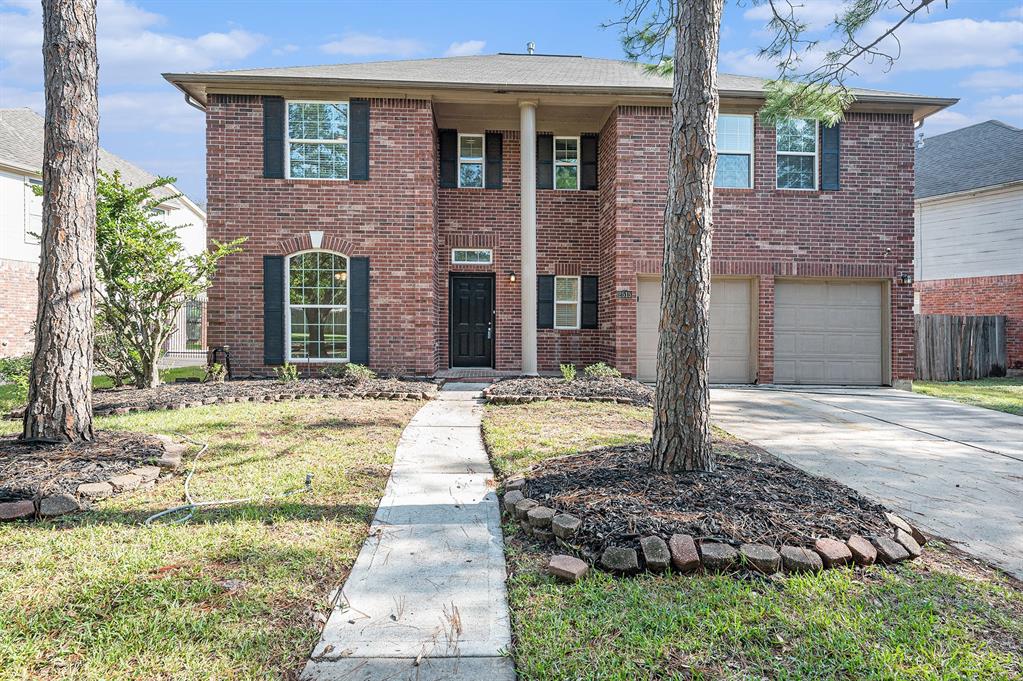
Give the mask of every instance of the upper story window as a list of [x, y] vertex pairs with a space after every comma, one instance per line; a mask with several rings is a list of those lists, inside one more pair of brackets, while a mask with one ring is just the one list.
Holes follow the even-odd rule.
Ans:
[[719, 114], [716, 141], [718, 156], [714, 187], [731, 188], [752, 188], [753, 150], [753, 115]]
[[334, 179], [347, 180], [349, 176], [349, 102], [288, 101], [287, 106], [287, 177], [299, 179]]
[[42, 188], [42, 179], [28, 178], [25, 184], [24, 193], [23, 242], [27, 244], [38, 244], [42, 233], [42, 197], [36, 193], [38, 188]]
[[579, 174], [580, 156], [579, 151], [580, 137], [554, 137], [554, 189], [575, 190], [579, 189]]
[[556, 276], [554, 282], [554, 329], [580, 329], [580, 276]]
[[288, 312], [286, 319], [286, 360], [292, 361], [333, 362], [347, 360], [349, 354], [348, 331], [349, 327], [348, 308], [349, 283], [348, 278], [348, 259], [343, 255], [326, 251], [311, 251], [290, 256], [286, 263], [287, 300]]
[[790, 119], [776, 123], [777, 169], [777, 188], [782, 189], [815, 190], [817, 186], [818, 148], [818, 122], [812, 119]]
[[484, 184], [484, 136], [473, 134], [460, 134], [458, 138], [459, 153], [458, 162], [458, 186], [462, 188], [482, 188]]
[[490, 249], [453, 249], [452, 254], [452, 263], [467, 264], [490, 265], [493, 261], [493, 251]]

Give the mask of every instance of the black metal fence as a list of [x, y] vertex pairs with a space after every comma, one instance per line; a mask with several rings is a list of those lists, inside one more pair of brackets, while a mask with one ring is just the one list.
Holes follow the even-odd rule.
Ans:
[[188, 300], [178, 311], [174, 320], [174, 330], [165, 343], [165, 355], [162, 362], [165, 366], [205, 365], [208, 350], [207, 341], [207, 301], [203, 299]]

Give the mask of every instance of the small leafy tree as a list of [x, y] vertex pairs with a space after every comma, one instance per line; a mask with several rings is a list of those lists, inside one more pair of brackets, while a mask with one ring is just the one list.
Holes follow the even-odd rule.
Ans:
[[143, 187], [132, 187], [122, 182], [118, 172], [111, 175], [100, 172], [97, 181], [97, 271], [99, 282], [97, 293], [97, 316], [103, 326], [101, 335], [105, 340], [102, 350], [104, 364], [126, 372], [137, 387], [152, 387], [159, 383], [158, 365], [164, 343], [173, 331], [176, 314], [187, 301], [206, 291], [212, 283], [219, 260], [239, 251], [243, 238], [224, 244], [213, 241], [213, 248], [194, 255], [184, 253], [176, 228], [167, 224], [154, 215], [156, 207], [171, 197], [156, 197], [153, 191], [174, 182], [174, 178], [163, 177]]

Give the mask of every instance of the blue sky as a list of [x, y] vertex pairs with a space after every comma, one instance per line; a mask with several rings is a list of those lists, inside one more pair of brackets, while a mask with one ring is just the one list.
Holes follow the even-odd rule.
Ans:
[[[177, 176], [179, 187], [199, 202], [205, 199], [203, 116], [183, 102], [181, 95], [160, 77], [161, 72], [314, 64], [523, 51], [527, 41], [535, 41], [538, 52], [621, 58], [616, 29], [601, 29], [601, 23], [619, 16], [621, 9], [611, 0], [475, 0], [471, 2], [435, 0], [357, 2], [274, 0], [99, 0], [99, 42], [102, 146], [157, 174]], [[901, 30], [901, 58], [887, 74], [878, 64], [864, 64], [853, 85], [961, 98], [959, 105], [928, 120], [923, 131], [929, 136], [994, 117], [1023, 127], [1023, 0], [953, 0], [947, 10], [940, 0], [933, 12]], [[0, 0], [0, 107], [28, 106], [42, 112], [41, 22], [38, 0]], [[756, 59], [757, 49], [766, 43], [766, 10], [739, 0], [726, 0], [720, 59], [721, 71], [753, 75], [772, 76], [773, 66]], [[799, 15], [820, 32], [842, 4], [841, 0], [793, 0], [803, 4]]]

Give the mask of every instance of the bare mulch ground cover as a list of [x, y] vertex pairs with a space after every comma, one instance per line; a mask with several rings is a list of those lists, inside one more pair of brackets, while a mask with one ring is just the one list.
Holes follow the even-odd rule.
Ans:
[[540, 378], [515, 378], [502, 380], [496, 383], [486, 391], [487, 396], [521, 396], [548, 399], [609, 398], [626, 400], [630, 403], [639, 406], [652, 406], [654, 394], [652, 389], [635, 380], [623, 378], [612, 378], [590, 379], [581, 377], [569, 382], [561, 378]]
[[778, 548], [784, 544], [810, 547], [818, 537], [889, 536], [891, 529], [883, 514], [886, 509], [838, 482], [810, 475], [749, 444], [729, 445], [727, 454], [719, 454], [714, 474], [659, 474], [649, 470], [649, 444], [608, 447], [544, 461], [527, 472], [529, 497], [543, 504], [584, 519], [575, 543], [593, 560], [608, 546], [640, 548], [639, 541], [642, 536], [658, 535], [665, 539], [676, 533], [733, 544], [762, 543]]
[[[204, 383], [196, 382], [179, 382], [162, 384], [154, 388], [142, 389], [127, 387], [98, 390], [93, 393], [93, 408], [98, 415], [117, 410], [144, 411], [186, 407], [228, 401], [267, 401], [281, 395], [284, 399], [322, 397], [376, 397], [418, 399], [429, 399], [438, 388], [431, 380], [412, 378], [374, 378], [357, 383], [344, 379], [318, 378], [303, 378], [293, 382], [283, 382], [272, 379], [251, 379]], [[21, 410], [15, 410], [10, 416], [19, 419]]]
[[64, 493], [74, 495], [80, 484], [101, 481], [124, 474], [137, 467], [150, 464], [165, 452], [163, 443], [155, 437], [138, 433], [107, 431], [97, 431], [94, 442], [66, 444], [24, 444], [14, 436], [0, 436], [0, 502], [14, 501]]

